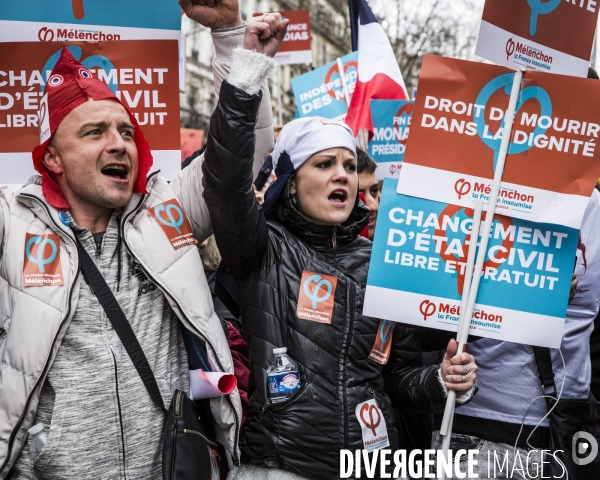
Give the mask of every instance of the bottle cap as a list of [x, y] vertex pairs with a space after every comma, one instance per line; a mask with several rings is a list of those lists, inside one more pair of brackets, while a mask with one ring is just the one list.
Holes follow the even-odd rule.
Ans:
[[41, 432], [44, 428], [44, 424], [43, 423], [39, 423], [35, 425], [28, 430], [29, 435], [35, 435]]
[[284, 347], [280, 348], [274, 348], [273, 350], [273, 354], [276, 355], [283, 354], [287, 352], [287, 347]]

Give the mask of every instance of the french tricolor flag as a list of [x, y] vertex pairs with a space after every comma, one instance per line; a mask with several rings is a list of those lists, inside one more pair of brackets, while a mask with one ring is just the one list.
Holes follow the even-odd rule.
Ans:
[[357, 136], [359, 129], [367, 129], [373, 132], [370, 105], [370, 99], [394, 99], [404, 100], [408, 99], [406, 87], [390, 43], [382, 27], [377, 20], [365, 0], [349, 0], [352, 42], [353, 50], [358, 50], [358, 80], [347, 112], [346, 122]]

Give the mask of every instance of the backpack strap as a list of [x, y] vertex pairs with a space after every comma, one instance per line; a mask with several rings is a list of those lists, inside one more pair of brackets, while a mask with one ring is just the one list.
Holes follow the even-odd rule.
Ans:
[[542, 390], [544, 395], [556, 396], [557, 392], [554, 377], [550, 352], [550, 348], [533, 346], [534, 354], [542, 386]]
[[166, 412], [166, 409], [156, 379], [131, 326], [109, 286], [94, 262], [81, 243], [77, 239], [77, 245], [80, 261], [80, 269], [86, 282], [99, 301], [114, 328], [153, 401]]

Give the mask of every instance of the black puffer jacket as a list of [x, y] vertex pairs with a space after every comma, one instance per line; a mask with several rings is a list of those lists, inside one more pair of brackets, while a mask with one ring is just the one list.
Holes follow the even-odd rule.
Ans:
[[[318, 226], [309, 222], [297, 212], [285, 191], [279, 205], [267, 221], [255, 199], [251, 186], [254, 145], [254, 127], [260, 102], [260, 96], [251, 96], [224, 81], [218, 106], [212, 117], [204, 166], [204, 195], [209, 208], [216, 239], [224, 261], [238, 281], [244, 333], [250, 352], [249, 414], [243, 429], [241, 444], [244, 461], [271, 467], [278, 467], [315, 480], [339, 478], [340, 449], [363, 449], [363, 443], [360, 425], [355, 414], [356, 405], [374, 398], [383, 412], [392, 448], [398, 448], [399, 440], [392, 405], [404, 411], [442, 412], [445, 399], [443, 390], [437, 378], [438, 366], [422, 369], [419, 332], [399, 324], [394, 326], [391, 357], [385, 367], [368, 358], [376, 340], [380, 320], [362, 315], [363, 301], [372, 242], [358, 236], [367, 221], [368, 211], [358, 199], [349, 219], [341, 227]], [[296, 312], [302, 274], [306, 271], [337, 277], [331, 325], [297, 318]], [[277, 404], [271, 404], [266, 393], [266, 370], [272, 359], [272, 348], [288, 347], [288, 354], [299, 364], [302, 386], [293, 398]]]

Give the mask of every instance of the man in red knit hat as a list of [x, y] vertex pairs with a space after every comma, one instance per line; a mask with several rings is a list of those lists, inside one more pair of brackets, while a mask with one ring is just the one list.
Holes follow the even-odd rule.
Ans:
[[[18, 191], [0, 193], [0, 479], [91, 479], [162, 479], [161, 435], [164, 418], [160, 400], [168, 408], [175, 389], [188, 391], [190, 350], [206, 369], [234, 372], [225, 334], [215, 313], [196, 244], [212, 234], [207, 208], [202, 197], [201, 158], [193, 162], [170, 184], [156, 172], [149, 174], [152, 164], [151, 150], [136, 120], [111, 90], [64, 49], [46, 84], [40, 110], [40, 145], [33, 150], [33, 163], [40, 174]], [[236, 0], [219, 0], [210, 7], [197, 5], [198, 0], [180, 0], [188, 16], [211, 28], [216, 52], [214, 67], [217, 87], [227, 74], [230, 62], [245, 61], [231, 53], [235, 46], [260, 47], [260, 37], [270, 33], [272, 17], [252, 19], [244, 28]], [[85, 249], [106, 281], [133, 330], [156, 379], [158, 391], [152, 398], [93, 291], [81, 275], [79, 249]], [[230, 464], [239, 462], [238, 442], [241, 410], [237, 388], [230, 396], [210, 399], [217, 439], [224, 445]], [[257, 147], [258, 166], [264, 161], [258, 148], [273, 148], [269, 108], [262, 117], [262, 132], [256, 132], [272, 140]]]
[[46, 200], [53, 208], [68, 210], [76, 218], [85, 218], [91, 232], [105, 231], [112, 209], [121, 207], [130, 201], [133, 192], [147, 194], [146, 179], [152, 164], [150, 148], [133, 114], [123, 105], [106, 84], [95, 77], [73, 57], [65, 47], [46, 85], [46, 93], [41, 103], [40, 145], [33, 150], [34, 167], [42, 176], [41, 187]]

